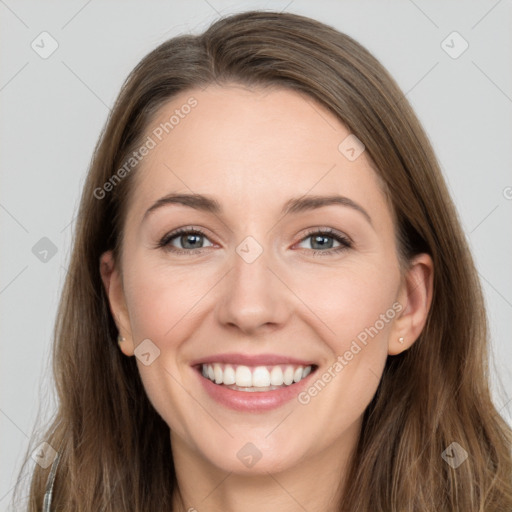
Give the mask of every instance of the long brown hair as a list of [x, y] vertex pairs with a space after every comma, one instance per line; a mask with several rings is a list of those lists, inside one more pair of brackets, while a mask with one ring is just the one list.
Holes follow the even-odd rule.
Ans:
[[[359, 43], [325, 24], [295, 14], [251, 11], [220, 19], [201, 35], [183, 35], [162, 43], [136, 66], [123, 86], [96, 147], [82, 195], [75, 231], [73, 250], [56, 321], [53, 367], [58, 397], [57, 412], [42, 440], [60, 453], [53, 491], [53, 510], [129, 512], [171, 511], [176, 484], [168, 426], [150, 404], [142, 385], [134, 358], [124, 357], [116, 343], [117, 331], [100, 277], [99, 257], [110, 248], [118, 260], [129, 191], [137, 166], [98, 200], [98, 191], [123, 165], [131, 153], [143, 143], [151, 119], [161, 106], [179, 93], [214, 83], [237, 83], [250, 86], [276, 86], [303, 92], [326, 107], [362, 141], [386, 187], [393, 210], [399, 254], [404, 262], [422, 251], [432, 255], [435, 272], [432, 304], [425, 328], [411, 348], [399, 355], [389, 356], [377, 392], [365, 412], [360, 439], [351, 464], [345, 495], [338, 510], [395, 512], [503, 512], [512, 509], [511, 431], [492, 403], [488, 383], [488, 329], [481, 287], [460, 223], [430, 143], [402, 92], [381, 64]], [[32, 477], [28, 510], [40, 512], [50, 469], [37, 466]], [[441, 455], [455, 441], [468, 453], [468, 459], [455, 469]]]

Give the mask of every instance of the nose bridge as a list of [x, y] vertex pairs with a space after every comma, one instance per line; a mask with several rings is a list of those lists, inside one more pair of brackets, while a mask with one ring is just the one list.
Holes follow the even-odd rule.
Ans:
[[232, 270], [227, 275], [223, 290], [223, 296], [218, 305], [218, 318], [223, 324], [235, 324], [246, 333], [266, 324], [281, 324], [286, 318], [288, 305], [286, 300], [284, 286], [269, 268], [275, 267], [275, 261], [270, 246], [259, 241], [248, 235], [236, 248], [232, 260]]

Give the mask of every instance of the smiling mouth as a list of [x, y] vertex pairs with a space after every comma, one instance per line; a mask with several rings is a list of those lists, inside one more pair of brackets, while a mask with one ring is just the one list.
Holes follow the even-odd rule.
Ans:
[[291, 386], [301, 381], [317, 369], [317, 365], [310, 365], [306, 366], [287, 364], [280, 365], [256, 366], [252, 366], [218, 363], [205, 363], [197, 366], [197, 370], [201, 373], [204, 378], [208, 379], [215, 384], [232, 390], [248, 392], [256, 392], [273, 391]]

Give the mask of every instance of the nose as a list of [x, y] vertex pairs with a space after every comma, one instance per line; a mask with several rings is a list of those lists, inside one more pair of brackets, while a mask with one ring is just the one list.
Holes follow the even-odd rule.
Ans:
[[275, 260], [271, 258], [267, 249], [263, 251], [253, 262], [248, 262], [236, 252], [233, 256], [233, 266], [222, 282], [222, 294], [217, 304], [216, 311], [217, 320], [223, 325], [232, 329], [236, 328], [246, 335], [255, 335], [261, 332], [278, 329], [285, 324], [290, 315], [293, 304], [293, 294], [286, 285], [286, 277], [276, 264]]

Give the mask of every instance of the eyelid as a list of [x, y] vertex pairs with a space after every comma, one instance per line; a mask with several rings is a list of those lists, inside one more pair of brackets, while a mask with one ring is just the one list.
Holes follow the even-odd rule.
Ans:
[[299, 240], [302, 241], [310, 236], [314, 234], [326, 234], [335, 238], [339, 238], [353, 245], [353, 240], [347, 235], [345, 233], [329, 227], [315, 226], [315, 227], [307, 229], [305, 235]]
[[[161, 248], [165, 249], [170, 245], [170, 241], [184, 234], [194, 234], [199, 235], [207, 239], [215, 246], [215, 242], [213, 242], [208, 234], [205, 229], [191, 225], [178, 228], [167, 233], [160, 238], [155, 247], [156, 248]], [[171, 252], [182, 252], [193, 253], [202, 250], [206, 248], [192, 249], [181, 249], [172, 247], [174, 248], [168, 250]]]
[[340, 245], [337, 247], [330, 248], [326, 250], [308, 249], [300, 248], [313, 255], [331, 256], [335, 256], [342, 252], [354, 248], [354, 243], [350, 237], [342, 232], [329, 227], [315, 226], [317, 227], [309, 228], [297, 243], [299, 244], [314, 235], [324, 235], [337, 241]]
[[[306, 230], [306, 232], [295, 245], [299, 244], [314, 235], [325, 235], [336, 240], [340, 245], [335, 248], [331, 248], [324, 250], [301, 248], [314, 255], [318, 254], [333, 255], [347, 249], [353, 248], [354, 243], [351, 238], [342, 232], [329, 227], [315, 226]], [[213, 246], [217, 245], [210, 238], [205, 229], [191, 225], [187, 225], [176, 229], [164, 235], [158, 242], [155, 247], [166, 250], [171, 253], [194, 255], [202, 252], [208, 247], [203, 247], [195, 249], [182, 249], [169, 245], [171, 241], [184, 234], [195, 234], [206, 238]]]

